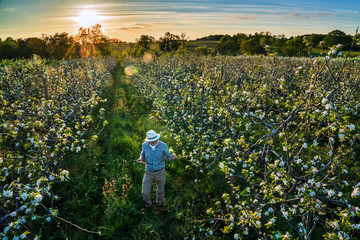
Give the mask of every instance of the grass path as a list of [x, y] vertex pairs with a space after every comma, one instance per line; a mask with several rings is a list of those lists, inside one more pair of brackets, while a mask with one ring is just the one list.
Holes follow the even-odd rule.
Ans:
[[[69, 170], [71, 179], [65, 184], [57, 186], [58, 190], [64, 193], [57, 204], [61, 216], [70, 221], [89, 230], [102, 232], [101, 237], [83, 232], [70, 225], [62, 223], [49, 223], [42, 236], [46, 239], [57, 239], [61, 238], [76, 239], [183, 239], [187, 231], [192, 231], [193, 226], [188, 219], [195, 212], [199, 210], [199, 193], [195, 189], [191, 178], [185, 170], [185, 162], [180, 158], [171, 163], [167, 162], [166, 171], [166, 194], [164, 206], [169, 210], [164, 214], [155, 212], [155, 207], [144, 213], [139, 212], [144, 203], [141, 194], [141, 187], [144, 170], [144, 166], [133, 161], [138, 158], [141, 150], [141, 145], [145, 138], [146, 131], [153, 129], [162, 134], [161, 140], [176, 150], [175, 142], [171, 140], [166, 131], [166, 127], [161, 123], [149, 118], [151, 114], [151, 103], [140, 97], [137, 91], [126, 79], [120, 67], [113, 72], [113, 81], [105, 89], [103, 94], [107, 101], [99, 106], [106, 109], [106, 118], [109, 124], [99, 138], [98, 142], [79, 154], [70, 154], [63, 167]], [[156, 186], [154, 183], [151, 197], [155, 202], [156, 194]]]
[[[151, 112], [151, 103], [140, 97], [136, 90], [125, 78], [121, 70], [118, 70], [115, 75], [114, 87], [109, 89], [109, 96], [114, 96], [114, 99], [108, 99], [113, 108], [109, 113], [110, 124], [105, 146], [107, 147], [107, 162], [108, 166], [105, 171], [106, 179], [114, 179], [120, 188], [118, 193], [122, 198], [108, 201], [105, 210], [106, 225], [108, 228], [106, 234], [108, 238], [123, 239], [157, 239], [176, 239], [173, 235], [175, 225], [174, 212], [170, 210], [167, 214], [159, 214], [155, 212], [153, 208], [144, 213], [139, 211], [144, 205], [141, 194], [141, 186], [144, 170], [144, 166], [133, 161], [138, 158], [141, 150], [141, 145], [145, 137], [146, 131], [152, 129], [163, 134], [162, 141], [167, 142], [164, 125], [148, 118]], [[126, 177], [130, 179], [131, 189], [127, 194], [122, 189], [129, 185], [124, 182]], [[155, 184], [151, 197], [155, 200]], [[117, 208], [117, 212], [112, 211]]]

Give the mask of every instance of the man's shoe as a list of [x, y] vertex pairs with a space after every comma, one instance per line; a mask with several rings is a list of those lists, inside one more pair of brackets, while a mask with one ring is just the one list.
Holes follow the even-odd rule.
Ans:
[[166, 212], [166, 211], [163, 206], [164, 205], [157, 205], [157, 211], [162, 212]]
[[145, 206], [139, 211], [144, 212], [151, 207], [147, 207]]

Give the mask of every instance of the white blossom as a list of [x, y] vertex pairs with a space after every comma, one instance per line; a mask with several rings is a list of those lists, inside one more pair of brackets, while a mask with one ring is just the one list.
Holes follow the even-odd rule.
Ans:
[[23, 200], [26, 200], [28, 196], [28, 194], [29, 193], [25, 192], [20, 195]]
[[325, 105], [325, 109], [329, 110], [333, 108], [330, 102], [329, 104], [327, 104]]
[[275, 236], [276, 239], [281, 239], [282, 237], [280, 233], [276, 233]]
[[3, 191], [3, 195], [4, 197], [8, 197], [8, 198], [12, 196], [13, 194], [14, 193], [10, 190], [6, 190], [8, 191]]
[[35, 196], [34, 202], [36, 203], [40, 202], [43, 198], [43, 196], [39, 193], [38, 192]]
[[331, 189], [327, 191], [327, 195], [330, 197], [331, 197], [336, 193]]
[[76, 146], [76, 152], [78, 153], [81, 149], [82, 148], [78, 146], [77, 148]]
[[352, 198], [353, 197], [359, 196], [359, 188], [355, 188], [351, 194]]
[[349, 126], [348, 124], [349, 129], [351, 130], [355, 130], [355, 125], [354, 124], [350, 124]]
[[274, 190], [277, 191], [281, 191], [282, 188], [281, 185], [279, 185], [275, 187]]

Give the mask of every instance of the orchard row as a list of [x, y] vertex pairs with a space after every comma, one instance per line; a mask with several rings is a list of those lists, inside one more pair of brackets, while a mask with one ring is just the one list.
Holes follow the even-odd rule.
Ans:
[[1, 212], [0, 223], [3, 229], [0, 234], [0, 238], [5, 239], [11, 236], [15, 239], [29, 237], [37, 239], [41, 236], [41, 229], [44, 224], [58, 217], [59, 211], [54, 207], [61, 194], [53, 191], [52, 187], [55, 183], [67, 180], [69, 172], [61, 167], [66, 152], [78, 152], [97, 139], [97, 134], [108, 123], [103, 117], [104, 109], [99, 109], [99, 120], [93, 121], [95, 107], [99, 102], [107, 100], [99, 98], [103, 87], [111, 78], [108, 69], [112, 62], [98, 59], [86, 59], [88, 60], [64, 61], [52, 61], [30, 60], [4, 61], [0, 62], [0, 183], [0, 192]]
[[[165, 122], [182, 151], [181, 157], [188, 162], [187, 169], [200, 179], [212, 185], [221, 185], [211, 181], [211, 176], [222, 174], [228, 186], [223, 195], [214, 200], [203, 219], [208, 224], [203, 234], [221, 236], [225, 234], [236, 239], [249, 235], [264, 239], [307, 239], [311, 236], [323, 237], [327, 239], [348, 239], [352, 237], [359, 237], [359, 186], [359, 158], [356, 154], [360, 149], [359, 119], [360, 115], [360, 66], [358, 60], [349, 61], [345, 59], [306, 59], [254, 57], [199, 57], [184, 55], [186, 56], [164, 56], [154, 59], [150, 62], [137, 62], [127, 67], [132, 69], [130, 79], [144, 95], [153, 100], [157, 110], [157, 117]], [[197, 222], [198, 215], [192, 221]]]

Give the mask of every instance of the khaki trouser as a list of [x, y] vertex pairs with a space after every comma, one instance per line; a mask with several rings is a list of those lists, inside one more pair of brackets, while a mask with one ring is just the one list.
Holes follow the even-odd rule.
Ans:
[[142, 185], [142, 195], [145, 202], [145, 207], [150, 207], [152, 204], [151, 197], [150, 199], [150, 194], [153, 182], [156, 181], [157, 187], [157, 193], [156, 204], [158, 205], [162, 205], [165, 194], [165, 188], [164, 190], [165, 184], [165, 168], [161, 169], [163, 170], [155, 171], [156, 172], [145, 171], [145, 172]]

